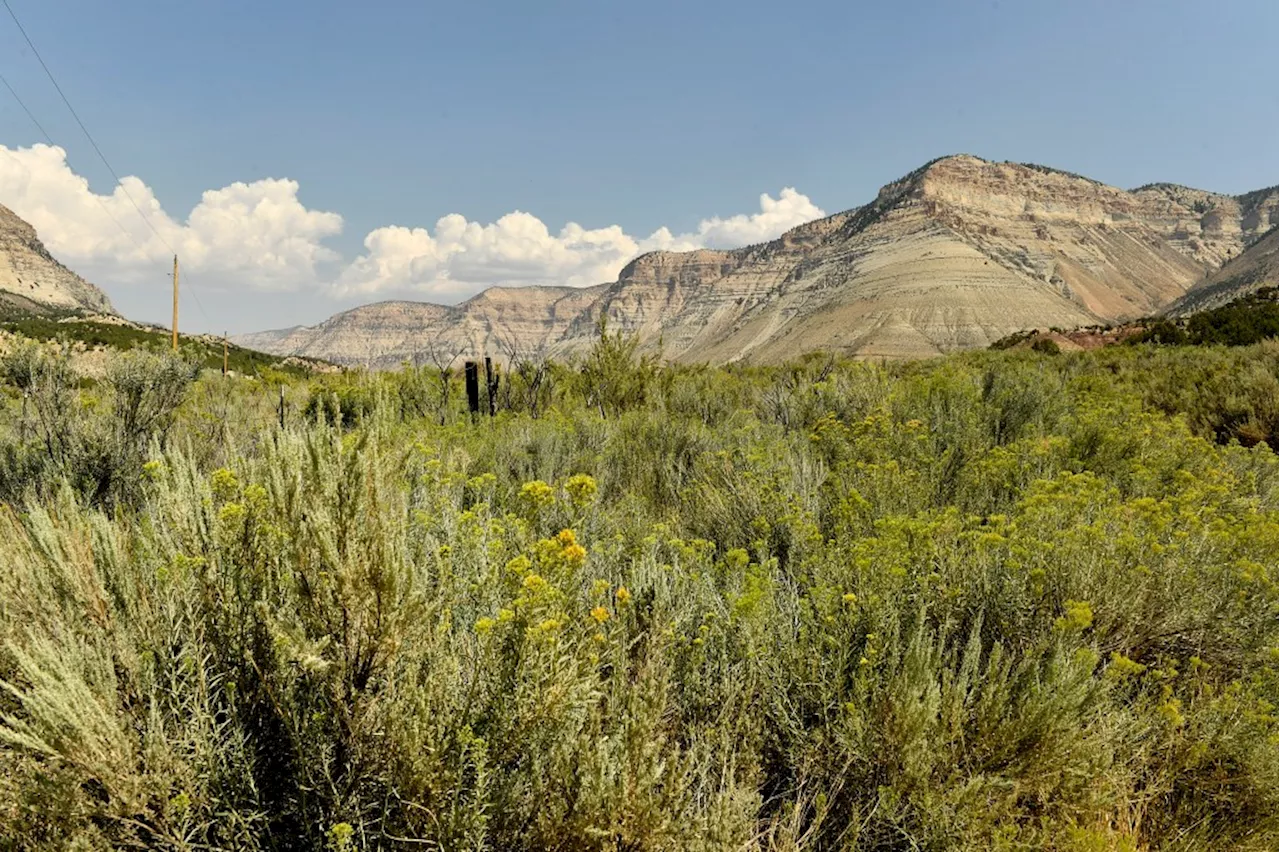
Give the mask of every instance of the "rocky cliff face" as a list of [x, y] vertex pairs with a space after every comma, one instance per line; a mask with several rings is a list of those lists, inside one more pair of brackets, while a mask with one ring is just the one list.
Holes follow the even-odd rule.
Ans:
[[1215, 272], [1196, 284], [1166, 310], [1167, 315], [1184, 316], [1222, 306], [1240, 297], [1267, 287], [1276, 287], [1280, 278], [1277, 264], [1280, 253], [1280, 241], [1277, 236], [1277, 228], [1273, 227], [1240, 253]]
[[49, 309], [72, 310], [99, 313], [115, 313], [109, 300], [103, 292], [74, 273], [53, 258], [38, 238], [34, 228], [6, 207], [0, 204], [0, 304], [8, 304], [32, 310]]
[[333, 316], [318, 325], [240, 335], [235, 342], [256, 350], [321, 358], [349, 365], [390, 368], [407, 361], [420, 364], [459, 355], [486, 353], [499, 358], [528, 357], [554, 349], [563, 333], [598, 296], [603, 288], [532, 287], [488, 290], [459, 305], [450, 307], [412, 301], [391, 301], [362, 306]]
[[[590, 345], [602, 314], [612, 327], [638, 334], [644, 346], [679, 361], [778, 361], [822, 348], [860, 357], [921, 357], [988, 344], [1015, 331], [1038, 327], [1068, 327], [1120, 321], [1161, 311], [1277, 223], [1276, 188], [1233, 197], [1163, 183], [1127, 191], [1042, 166], [996, 163], [962, 155], [939, 159], [884, 187], [870, 204], [797, 227], [769, 243], [729, 251], [657, 252], [637, 258], [610, 284], [582, 290], [551, 288], [493, 289], [453, 309], [405, 302], [349, 310], [313, 328], [241, 337], [242, 343], [271, 351], [390, 366], [420, 350], [467, 347], [467, 354], [503, 354], [504, 347], [563, 356]], [[348, 355], [357, 340], [379, 351], [362, 360]]]

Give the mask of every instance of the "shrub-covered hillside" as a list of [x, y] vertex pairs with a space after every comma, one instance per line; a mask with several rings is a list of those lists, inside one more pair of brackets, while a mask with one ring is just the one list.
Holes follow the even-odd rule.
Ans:
[[[5, 311], [0, 304], [0, 331], [32, 340], [56, 341], [65, 346], [74, 346], [89, 350], [125, 351], [162, 349], [169, 345], [170, 334], [163, 329], [124, 322], [78, 317], [74, 315], [46, 315], [17, 311]], [[277, 357], [228, 343], [226, 347], [226, 364], [231, 371], [251, 376], [265, 370], [276, 370], [300, 376], [311, 374], [313, 368], [328, 366], [322, 362]], [[182, 334], [180, 341], [189, 358], [196, 359], [204, 368], [221, 370], [224, 362], [223, 342], [204, 337], [190, 337]]]
[[457, 369], [252, 382], [196, 372], [195, 365], [139, 351], [122, 356], [99, 382], [80, 383], [54, 352], [29, 346], [5, 357], [0, 439], [0, 849], [546, 850], [1273, 850], [1277, 842], [1277, 351], [1274, 342], [1242, 347], [1115, 347], [1090, 353], [986, 352], [887, 367], [813, 359], [782, 368], [676, 369], [638, 360], [625, 341], [610, 337], [576, 364], [519, 363], [502, 378], [495, 417], [469, 418]]

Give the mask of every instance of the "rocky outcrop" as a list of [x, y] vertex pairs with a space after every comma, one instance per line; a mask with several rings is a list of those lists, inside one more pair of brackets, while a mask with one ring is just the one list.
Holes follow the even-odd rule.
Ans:
[[389, 369], [405, 362], [428, 363], [435, 359], [449, 360], [455, 354], [489, 353], [500, 358], [527, 357], [556, 348], [565, 329], [588, 308], [604, 288], [529, 287], [488, 290], [457, 306], [449, 307], [420, 302], [390, 301], [363, 306], [336, 315], [315, 326], [239, 335], [235, 339], [239, 345], [267, 352], [321, 358], [343, 364]]
[[1223, 195], [1170, 184], [1154, 184], [1135, 190], [1133, 194], [1142, 199], [1148, 207], [1146, 218], [1173, 246], [1210, 267], [1218, 267], [1240, 253], [1243, 247], [1255, 241], [1278, 221], [1276, 187], [1260, 190], [1237, 197]]
[[1279, 285], [1278, 258], [1280, 247], [1277, 236], [1277, 228], [1274, 226], [1239, 255], [1233, 258], [1215, 272], [1196, 284], [1165, 311], [1172, 316], [1183, 316], [1223, 306], [1236, 299], [1261, 289]]
[[[503, 346], [563, 356], [590, 345], [602, 316], [615, 328], [639, 335], [643, 346], [680, 362], [778, 361], [819, 349], [865, 358], [909, 358], [985, 346], [1018, 330], [1118, 322], [1155, 313], [1177, 299], [1277, 222], [1277, 194], [1274, 188], [1235, 198], [1163, 183], [1128, 191], [1043, 166], [992, 162], [963, 154], [934, 161], [889, 184], [867, 205], [799, 226], [771, 242], [729, 251], [656, 252], [636, 258], [613, 283], [578, 291], [561, 288], [492, 289], [452, 309], [415, 303], [389, 303], [350, 310], [315, 327], [239, 338], [243, 344], [282, 354], [293, 353], [390, 367], [423, 348], [466, 346], [469, 354], [502, 354]], [[363, 361], [348, 354], [359, 339], [371, 353]]]
[[33, 311], [52, 309], [114, 314], [113, 309], [107, 296], [99, 289], [71, 271], [53, 258], [38, 238], [34, 228], [6, 207], [0, 204], [0, 303]]

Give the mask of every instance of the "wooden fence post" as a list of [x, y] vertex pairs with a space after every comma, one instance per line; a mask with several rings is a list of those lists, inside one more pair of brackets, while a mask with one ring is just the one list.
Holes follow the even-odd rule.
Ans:
[[478, 364], [474, 361], [466, 361], [465, 366], [465, 380], [469, 411], [473, 419], [478, 414], [480, 409], [479, 388], [479, 377]]
[[490, 417], [496, 416], [496, 398], [499, 382], [497, 372], [491, 358], [486, 355], [485, 360], [486, 381], [489, 412]]

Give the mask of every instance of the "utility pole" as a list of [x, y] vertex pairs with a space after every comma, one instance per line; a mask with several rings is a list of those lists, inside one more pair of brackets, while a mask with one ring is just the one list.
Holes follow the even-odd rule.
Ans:
[[223, 375], [224, 377], [228, 375], [228, 353], [227, 334], [224, 330], [223, 351]]
[[176, 354], [178, 347], [178, 294], [179, 280], [178, 257], [175, 253], [173, 263], [173, 271], [172, 275], [173, 287], [172, 349]]

